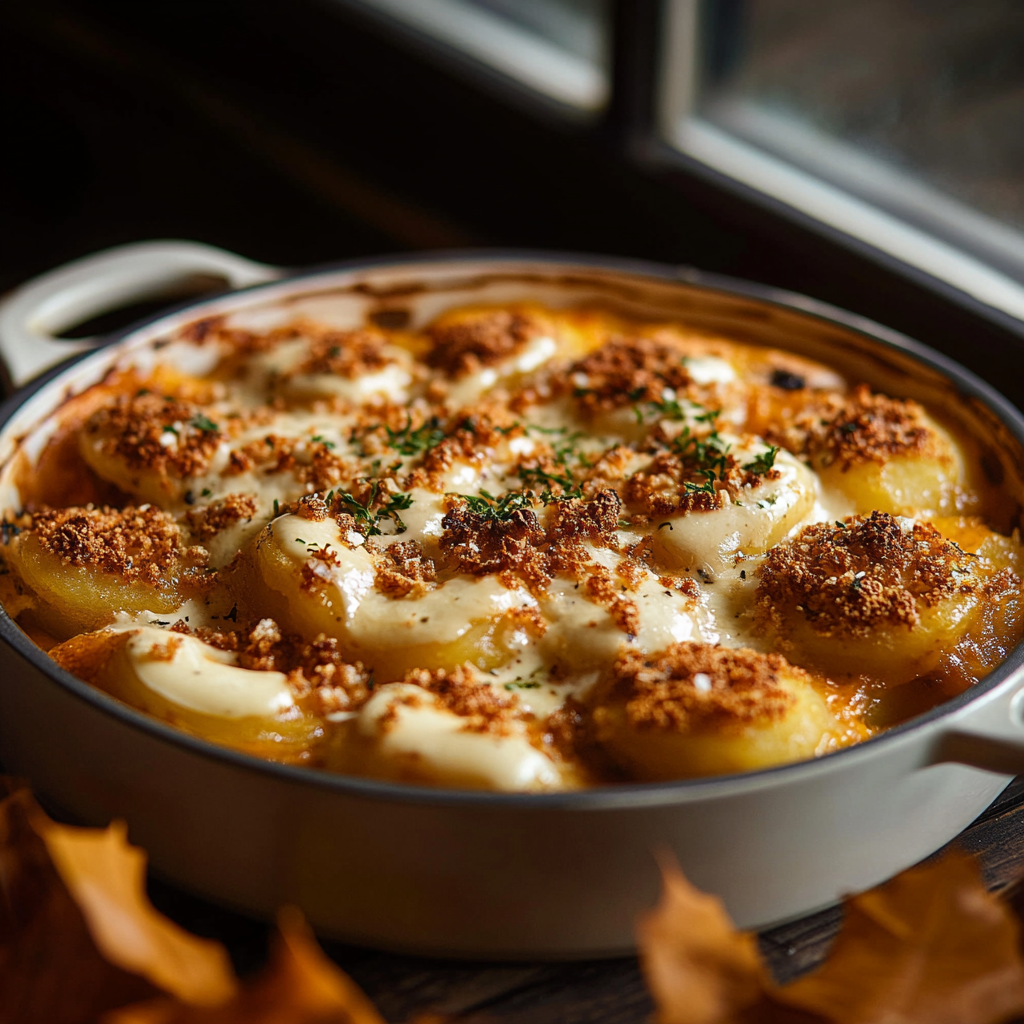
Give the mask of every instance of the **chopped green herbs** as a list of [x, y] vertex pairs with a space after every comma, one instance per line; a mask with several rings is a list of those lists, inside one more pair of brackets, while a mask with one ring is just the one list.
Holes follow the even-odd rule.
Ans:
[[189, 425], [198, 430], [205, 432], [215, 432], [219, 429], [217, 424], [212, 421], [204, 414], [200, 412], [194, 415], [189, 421]]
[[322, 445], [329, 450], [332, 450], [336, 448], [335, 443], [318, 434], [311, 437], [311, 441]]
[[431, 450], [444, 440], [445, 434], [438, 417], [431, 417], [415, 429], [412, 429], [412, 418], [408, 415], [406, 425], [397, 432], [386, 426], [389, 446], [405, 456], [416, 456]]
[[[550, 443], [555, 463], [561, 469], [551, 472], [540, 467], [521, 466], [515, 471], [526, 488], [532, 487], [541, 491], [542, 500], [548, 505], [552, 501], [570, 497], [583, 497], [582, 487], [575, 481], [570, 463], [585, 467], [591, 465], [579, 448], [579, 441], [586, 436], [582, 431], [569, 432], [568, 428], [547, 428], [527, 425], [527, 430], [536, 430], [551, 437]], [[557, 485], [563, 493], [555, 496], [550, 485]]]
[[692, 432], [689, 426], [684, 426], [682, 430], [672, 441], [671, 448], [695, 474], [704, 477], [703, 482], [684, 481], [683, 486], [686, 493], [715, 493], [715, 482], [725, 478], [731, 445], [722, 438], [715, 429], [707, 436], [699, 437]]
[[743, 469], [759, 475], [763, 475], [771, 471], [774, 465], [776, 456], [780, 449], [772, 444], [767, 451], [759, 454], [750, 462], [743, 465]]
[[489, 521], [502, 522], [509, 522], [516, 511], [533, 506], [533, 495], [520, 491], [510, 491], [499, 499], [485, 491], [481, 491], [479, 495], [456, 495], [464, 500], [471, 511]]
[[378, 523], [384, 519], [391, 519], [396, 523], [397, 533], [403, 533], [407, 528], [398, 513], [411, 507], [413, 499], [410, 493], [389, 494], [386, 501], [381, 501], [380, 480], [376, 478], [372, 484], [368, 500], [364, 503], [359, 502], [354, 496], [346, 492], [339, 491], [336, 495], [356, 521], [357, 525], [366, 536], [376, 536], [382, 533]]

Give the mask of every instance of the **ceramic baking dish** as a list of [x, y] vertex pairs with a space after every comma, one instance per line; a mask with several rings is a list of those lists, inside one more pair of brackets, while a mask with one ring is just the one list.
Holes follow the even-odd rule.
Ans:
[[[406, 786], [272, 764], [202, 742], [127, 707], [62, 671], [0, 611], [0, 757], [8, 769], [28, 777], [48, 804], [85, 823], [127, 819], [131, 840], [148, 849], [154, 870], [177, 885], [246, 912], [267, 917], [282, 903], [298, 904], [322, 934], [381, 948], [474, 958], [576, 958], [619, 954], [633, 949], [635, 916], [654, 903], [660, 885], [655, 855], [670, 851], [696, 885], [721, 895], [740, 926], [756, 927], [797, 916], [876, 883], [936, 850], [972, 821], [1024, 766], [1024, 649], [1019, 648], [987, 678], [954, 700], [862, 744], [810, 761], [739, 776], [547, 794], [482, 793]], [[374, 259], [290, 274], [194, 243], [158, 241], [97, 254], [35, 280], [9, 296], [0, 308], [0, 348], [17, 390], [0, 409], [0, 459], [6, 466], [23, 438], [71, 394], [98, 380], [110, 365], [177, 327], [201, 317], [261, 308], [388, 310], [419, 322], [451, 304], [531, 298], [556, 305], [599, 301], [631, 314], [674, 318], [736, 339], [782, 347], [822, 361], [891, 394], [920, 399], [957, 420], [983, 447], [985, 472], [1001, 476], [1017, 524], [1023, 495], [1024, 418], [991, 388], [943, 356], [876, 324], [798, 295], [678, 268], [600, 257], [494, 252]], [[96, 344], [55, 341], [60, 329], [120, 304], [169, 292], [194, 275], [220, 276], [234, 291], [194, 302]], [[10, 480], [0, 477], [5, 504], [11, 500]]]

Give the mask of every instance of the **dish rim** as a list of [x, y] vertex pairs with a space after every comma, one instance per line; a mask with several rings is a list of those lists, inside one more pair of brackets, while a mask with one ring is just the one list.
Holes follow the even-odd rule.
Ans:
[[[0, 605], [0, 638], [35, 668], [74, 697], [127, 726], [229, 768], [268, 774], [279, 783], [305, 785], [349, 797], [425, 806], [487, 806], [493, 809], [524, 811], [593, 811], [690, 803], [795, 782], [809, 774], [830, 774], [876, 754], [882, 743], [895, 748], [1009, 682], [1024, 665], [1024, 640], [1016, 646], [1003, 663], [973, 687], [925, 712], [857, 744], [814, 758], [743, 773], [659, 782], [637, 782], [553, 792], [512, 792], [458, 789], [379, 780], [267, 760], [196, 737], [124, 704], [61, 668], [18, 627]], [[139, 332], [187, 311], [221, 303], [227, 298], [288, 287], [329, 274], [472, 261], [485, 271], [489, 264], [530, 263], [552, 268], [601, 270], [747, 298], [850, 330], [926, 365], [956, 386], [960, 397], [978, 400], [1003, 423], [1013, 438], [1024, 448], [1024, 415], [996, 389], [951, 358], [895, 330], [822, 301], [776, 287], [691, 268], [631, 258], [584, 253], [515, 249], [461, 249], [355, 258], [287, 271], [275, 280], [182, 301], [104, 336], [95, 348], [76, 353], [16, 390], [0, 404], [0, 435], [27, 402], [81, 362], [118, 345]]]

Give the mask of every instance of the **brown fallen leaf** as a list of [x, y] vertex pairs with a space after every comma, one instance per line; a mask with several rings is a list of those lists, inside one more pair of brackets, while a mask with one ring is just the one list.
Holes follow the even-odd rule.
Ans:
[[164, 991], [194, 1003], [211, 1005], [229, 998], [237, 986], [226, 952], [221, 945], [192, 936], [156, 912], [144, 893], [145, 854], [127, 845], [124, 826], [118, 823], [105, 830], [71, 828], [49, 820], [25, 787], [6, 779], [0, 781], [0, 793], [10, 794], [0, 801], [0, 1024], [85, 1024], [104, 1011]]
[[656, 1004], [658, 1024], [727, 1024], [750, 1019], [748, 1015], [763, 1002], [766, 983], [765, 969], [760, 958], [755, 936], [737, 931], [720, 900], [693, 887], [674, 863], [665, 857], [662, 862], [663, 892], [658, 906], [638, 923], [639, 951], [645, 978]]
[[234, 998], [217, 1008], [187, 1006], [170, 999], [161, 999], [115, 1011], [103, 1018], [103, 1024], [384, 1024], [383, 1020], [367, 997], [321, 950], [299, 910], [285, 907], [278, 915], [279, 934], [269, 964], [253, 981], [238, 992]]
[[844, 924], [824, 965], [787, 986], [771, 990], [772, 998], [788, 1006], [816, 1013], [833, 1024], [996, 1024], [1024, 1011], [1024, 966], [1019, 949], [1019, 925], [1007, 906], [986, 890], [975, 859], [963, 853], [949, 853], [937, 861], [905, 871], [887, 883], [846, 901]]

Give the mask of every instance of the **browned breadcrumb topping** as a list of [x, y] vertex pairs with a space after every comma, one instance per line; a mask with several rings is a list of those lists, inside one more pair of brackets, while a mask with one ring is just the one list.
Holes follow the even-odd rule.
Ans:
[[196, 539], [204, 543], [228, 527], [243, 520], [251, 520], [258, 510], [258, 504], [254, 496], [240, 493], [234, 493], [203, 507], [191, 509], [186, 513], [185, 519], [192, 534]]
[[130, 468], [178, 478], [199, 476], [207, 471], [224, 435], [220, 427], [197, 406], [174, 398], [150, 393], [141, 393], [132, 397], [122, 396], [110, 406], [97, 410], [87, 421], [84, 428], [86, 436], [97, 440], [103, 453], [123, 461]]
[[589, 540], [602, 546], [613, 547], [617, 545], [617, 532], [622, 505], [619, 495], [612, 489], [603, 489], [592, 494], [589, 500], [574, 498], [563, 499], [552, 503], [547, 532], [548, 542], [556, 548], [565, 546], [566, 542]]
[[513, 571], [541, 587], [551, 576], [550, 559], [541, 549], [546, 537], [535, 511], [529, 508], [517, 508], [501, 519], [473, 511], [464, 504], [459, 504], [446, 513], [442, 521], [444, 532], [440, 540], [440, 549], [456, 571], [478, 576]]
[[799, 454], [809, 455], [822, 466], [838, 464], [844, 472], [855, 465], [871, 462], [883, 464], [893, 457], [912, 455], [943, 459], [951, 458], [942, 438], [928, 421], [924, 409], [916, 402], [872, 393], [867, 385], [859, 385], [849, 396], [831, 395], [795, 416], [791, 423], [769, 431], [769, 440]]
[[416, 598], [435, 588], [436, 571], [433, 561], [425, 556], [418, 541], [413, 540], [393, 544], [385, 548], [381, 556], [375, 559], [375, 587], [391, 598], [411, 597]]
[[913, 628], [919, 621], [921, 608], [933, 607], [956, 594], [973, 593], [980, 585], [975, 556], [969, 555], [927, 523], [898, 519], [887, 513], [875, 511], [869, 516], [848, 517], [844, 525], [816, 524], [805, 528], [792, 540], [775, 546], [760, 567], [756, 601], [760, 620], [784, 629], [784, 610], [796, 607], [816, 632], [824, 636], [864, 636], [880, 626], [897, 625]]
[[[513, 722], [524, 719], [524, 714], [512, 694], [503, 693], [490, 684], [479, 680], [469, 666], [459, 666], [451, 670], [439, 669], [434, 670], [414, 669], [407, 673], [402, 682], [419, 686], [433, 695], [435, 706], [465, 719], [461, 730], [496, 735], [510, 735]], [[386, 714], [381, 723], [385, 729], [394, 719], [394, 715]], [[400, 698], [396, 703], [408, 703], [410, 698]]]
[[296, 374], [328, 374], [340, 376], [350, 380], [356, 379], [368, 373], [378, 372], [395, 361], [384, 349], [387, 342], [386, 336], [377, 331], [362, 329], [342, 331], [320, 329], [310, 342], [307, 358], [292, 372]]
[[779, 479], [782, 474], [774, 467], [761, 474], [744, 468], [733, 454], [725, 452], [710, 479], [706, 470], [692, 459], [672, 452], [659, 452], [646, 467], [629, 476], [622, 490], [626, 503], [640, 510], [640, 515], [632, 518], [633, 522], [643, 524], [655, 517], [680, 513], [707, 512], [720, 508], [732, 501], [741, 501], [751, 489]]
[[503, 310], [478, 314], [472, 318], [430, 326], [425, 333], [433, 346], [425, 358], [428, 365], [440, 369], [456, 379], [502, 361], [519, 350], [540, 333], [540, 328], [534, 319], [521, 313]]
[[632, 638], [639, 632], [640, 620], [637, 604], [622, 593], [623, 587], [616, 584], [610, 571], [604, 566], [594, 564], [588, 567], [589, 571], [584, 584], [586, 597], [607, 610], [617, 628]]
[[43, 550], [60, 558], [65, 564], [91, 567], [118, 577], [126, 582], [141, 582], [154, 585], [163, 583], [169, 571], [181, 562], [185, 554], [178, 525], [165, 513], [156, 507], [148, 505], [120, 510], [107, 507], [54, 509], [33, 513], [30, 523], [12, 543], [17, 546], [27, 537], [34, 537]]
[[599, 349], [571, 366], [568, 372], [568, 381], [582, 408], [590, 413], [604, 412], [645, 401], [661, 401], [665, 388], [684, 389], [692, 382], [685, 366], [686, 351], [669, 340], [620, 336], [612, 338]]
[[358, 471], [358, 464], [335, 453], [328, 444], [308, 438], [291, 438], [271, 433], [230, 452], [228, 463], [222, 474], [228, 477], [256, 471], [269, 475], [287, 472], [314, 492], [325, 492], [348, 482]]
[[442, 520], [441, 550], [458, 571], [479, 575], [496, 574], [510, 590], [522, 582], [534, 592], [544, 593], [551, 579], [563, 572], [583, 584], [582, 596], [607, 610], [617, 628], [632, 636], [639, 631], [639, 609], [623, 592], [638, 584], [646, 570], [636, 561], [623, 571], [630, 584], [616, 583], [610, 570], [594, 561], [584, 546], [584, 540], [613, 548], [617, 547], [616, 531], [621, 504], [614, 491], [599, 492], [592, 501], [574, 498], [553, 501], [547, 528], [543, 528], [533, 508], [516, 508], [503, 518], [474, 511], [457, 504]]
[[257, 671], [277, 671], [287, 674], [290, 687], [298, 700], [310, 700], [315, 713], [322, 716], [334, 712], [355, 710], [371, 696], [370, 674], [360, 662], [347, 661], [337, 638], [319, 634], [311, 641], [296, 634], [284, 633], [273, 619], [263, 618], [248, 629], [228, 632], [202, 628], [193, 631], [180, 620], [174, 627], [181, 632], [191, 633], [204, 642], [223, 650], [234, 652], [241, 667]]
[[322, 590], [324, 586], [332, 582], [331, 569], [340, 567], [341, 563], [339, 555], [329, 543], [323, 547], [311, 545], [307, 547], [307, 557], [301, 569], [301, 575], [300, 586], [303, 591], [310, 593]]
[[453, 421], [459, 425], [446, 437], [423, 454], [421, 463], [403, 481], [403, 488], [423, 487], [438, 493], [445, 490], [444, 475], [460, 461], [476, 467], [483, 467], [493, 459], [498, 446], [525, 433], [525, 429], [504, 410], [491, 403], [482, 403], [473, 413], [457, 415]]
[[299, 498], [295, 505], [295, 514], [301, 518], [314, 522], [321, 522], [327, 520], [330, 510], [326, 501], [317, 493]]
[[744, 648], [730, 648], [702, 643], [683, 642], [673, 644], [660, 654], [648, 656], [634, 650], [623, 650], [612, 667], [614, 682], [612, 700], [624, 703], [626, 716], [632, 725], [642, 728], [688, 732], [769, 723], [783, 718], [795, 703], [794, 695], [781, 683], [782, 677], [809, 684], [809, 676], [802, 670], [791, 665], [779, 654], [765, 654]]

